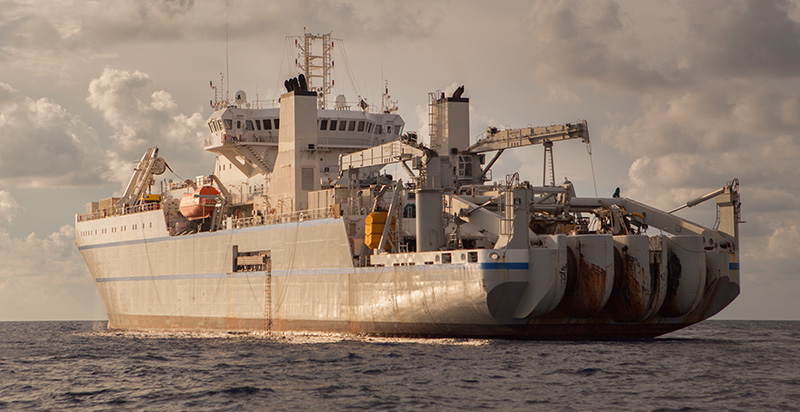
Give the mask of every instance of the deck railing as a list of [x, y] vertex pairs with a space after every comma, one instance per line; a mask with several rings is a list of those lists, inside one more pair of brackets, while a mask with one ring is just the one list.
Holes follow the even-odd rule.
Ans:
[[[223, 219], [221, 229], [236, 228], [242, 228], [256, 226], [296, 222], [328, 218], [338, 218], [341, 214], [337, 207], [331, 207], [327, 208], [312, 209], [283, 214], [276, 214], [258, 215], [239, 218]], [[95, 220], [110, 217], [157, 210], [161, 209], [160, 203], [149, 203], [147, 204], [139, 205], [128, 207], [111, 212], [108, 210], [85, 214], [79, 214], [75, 216], [78, 222]]]
[[95, 220], [110, 217], [157, 210], [161, 209], [161, 203], [147, 203], [145, 204], [131, 206], [119, 209], [116, 208], [103, 210], [91, 213], [83, 214], [77, 214], [76, 219], [78, 222]]
[[222, 229], [228, 229], [229, 221], [232, 228], [240, 228], [283, 223], [300, 222], [319, 219], [330, 218], [338, 218], [340, 215], [338, 209], [332, 207], [330, 208], [312, 209], [283, 214], [271, 214], [262, 216], [258, 215], [254, 216], [239, 218], [234, 218], [229, 220], [223, 220]]

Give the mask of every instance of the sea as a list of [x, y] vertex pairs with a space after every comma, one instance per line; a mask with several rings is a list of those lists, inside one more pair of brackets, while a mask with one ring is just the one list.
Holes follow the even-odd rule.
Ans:
[[800, 322], [766, 321], [720, 321], [710, 320], [656, 339], [621, 342], [518, 341], [483, 339], [411, 339], [312, 334], [141, 332], [107, 330], [104, 322], [0, 322], [0, 410], [60, 411], [65, 410], [96, 411], [140, 410], [145, 411], [283, 411], [394, 410], [469, 411], [474, 410], [541, 411], [800, 411]]

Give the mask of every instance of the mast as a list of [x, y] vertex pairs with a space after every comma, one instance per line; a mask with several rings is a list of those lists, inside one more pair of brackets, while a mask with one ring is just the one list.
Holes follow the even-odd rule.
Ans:
[[[331, 74], [334, 63], [331, 57], [331, 53], [334, 46], [333, 40], [330, 32], [322, 35], [318, 34], [304, 33], [304, 37], [295, 39], [295, 44], [299, 50], [298, 57], [296, 61], [297, 66], [304, 75], [308, 84], [309, 90], [317, 92], [318, 100], [318, 106], [321, 110], [326, 108], [326, 97], [332, 91], [333, 85]], [[316, 48], [320, 54], [315, 54], [315, 45], [319, 42], [321, 46]]]

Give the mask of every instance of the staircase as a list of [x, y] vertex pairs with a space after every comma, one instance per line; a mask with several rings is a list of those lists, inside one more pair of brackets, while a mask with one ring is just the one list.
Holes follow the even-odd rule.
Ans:
[[244, 144], [237, 145], [238, 152], [257, 167], [263, 171], [263, 173], [269, 173], [272, 171], [273, 167], [260, 155], [257, 152], [251, 145]]

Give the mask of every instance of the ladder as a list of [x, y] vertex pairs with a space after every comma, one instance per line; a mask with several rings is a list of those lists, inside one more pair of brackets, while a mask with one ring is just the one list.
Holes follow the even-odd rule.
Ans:
[[272, 328], [272, 292], [271, 288], [272, 284], [271, 263], [271, 257], [267, 257], [265, 272], [264, 297], [264, 320], [265, 318], [264, 330], [269, 333]]

